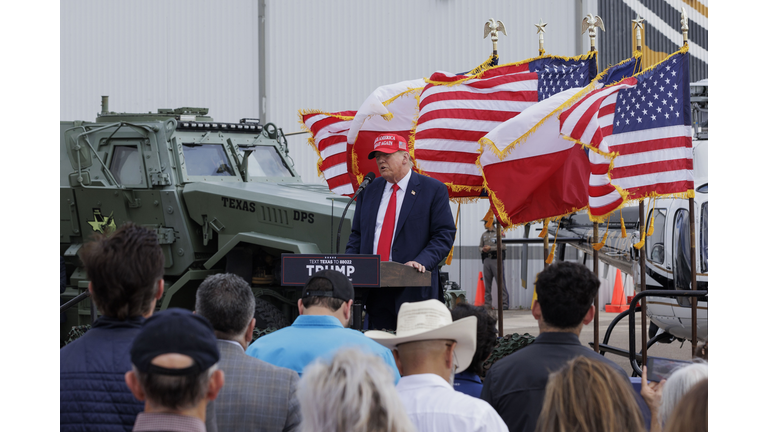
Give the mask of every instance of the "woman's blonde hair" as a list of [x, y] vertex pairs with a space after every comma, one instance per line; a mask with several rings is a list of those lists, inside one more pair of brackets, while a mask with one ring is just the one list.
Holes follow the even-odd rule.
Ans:
[[300, 404], [302, 417], [301, 431], [310, 432], [320, 431], [371, 432], [375, 431], [390, 432], [415, 432], [415, 428], [410, 421], [394, 386], [394, 377], [390, 369], [379, 356], [362, 352], [354, 348], [346, 348], [338, 351], [330, 361], [321, 359], [306, 367], [298, 386], [297, 395]]
[[613, 431], [634, 432], [645, 432], [640, 409], [629, 382], [610, 366], [603, 362], [580, 356], [568, 362], [564, 368], [550, 374], [546, 389], [543, 407], [538, 419], [536, 432], [609, 432]]

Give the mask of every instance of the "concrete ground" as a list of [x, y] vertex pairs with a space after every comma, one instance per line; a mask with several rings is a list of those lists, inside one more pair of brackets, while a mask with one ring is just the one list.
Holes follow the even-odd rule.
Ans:
[[[503, 335], [515, 333], [521, 334], [528, 333], [534, 337], [539, 334], [537, 322], [533, 317], [531, 311], [524, 309], [520, 310], [503, 310]], [[692, 356], [691, 342], [687, 341], [681, 344], [678, 340], [668, 344], [654, 344], [648, 351], [648, 356], [685, 360], [690, 360]], [[626, 316], [621, 322], [614, 327], [608, 345], [626, 350], [629, 350], [629, 320]], [[599, 339], [602, 344], [607, 329], [611, 322], [619, 314], [599, 311]], [[606, 352], [605, 356], [624, 368], [631, 377], [633, 372], [628, 358]], [[591, 323], [583, 328], [580, 339], [585, 346], [594, 341], [594, 323]], [[636, 314], [636, 351], [640, 352], [642, 334], [640, 313]]]

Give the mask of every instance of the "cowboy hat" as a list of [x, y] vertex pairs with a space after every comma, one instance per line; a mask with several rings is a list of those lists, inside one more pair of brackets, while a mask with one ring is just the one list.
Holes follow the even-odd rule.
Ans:
[[410, 303], [403, 303], [398, 314], [396, 334], [375, 330], [366, 331], [365, 335], [382, 345], [390, 349], [395, 349], [398, 345], [410, 342], [444, 339], [456, 341], [456, 373], [461, 372], [468, 368], [473, 358], [476, 347], [477, 325], [477, 318], [473, 316], [463, 318], [454, 322], [450, 312], [444, 304], [437, 300], [432, 299], [426, 301]]

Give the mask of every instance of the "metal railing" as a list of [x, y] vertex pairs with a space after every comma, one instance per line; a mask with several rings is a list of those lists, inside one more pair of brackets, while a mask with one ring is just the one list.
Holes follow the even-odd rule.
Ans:
[[[64, 304], [60, 306], [60, 313], [63, 313], [65, 311], [81, 302], [83, 300], [90, 297], [90, 292], [91, 291], [87, 290], [68, 301]], [[95, 306], [91, 300], [90, 310], [91, 312], [91, 322], [93, 323], [96, 319], [96, 310]]]
[[[706, 297], [709, 292], [706, 290], [645, 290], [635, 295], [632, 299], [629, 306], [630, 311], [636, 310], [639, 300], [645, 297]], [[635, 313], [629, 313], [629, 353], [634, 352], [636, 340], [635, 329]], [[634, 371], [638, 376], [642, 376], [642, 370], [637, 361], [637, 356], [629, 356], [631, 365]], [[691, 342], [696, 345], [696, 340]]]

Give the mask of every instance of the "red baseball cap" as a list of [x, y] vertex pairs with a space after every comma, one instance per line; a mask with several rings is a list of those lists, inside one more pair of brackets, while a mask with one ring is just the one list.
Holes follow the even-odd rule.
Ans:
[[381, 134], [374, 140], [373, 149], [368, 155], [368, 159], [373, 159], [375, 151], [389, 154], [399, 151], [408, 151], [406, 139], [399, 135], [395, 134]]

